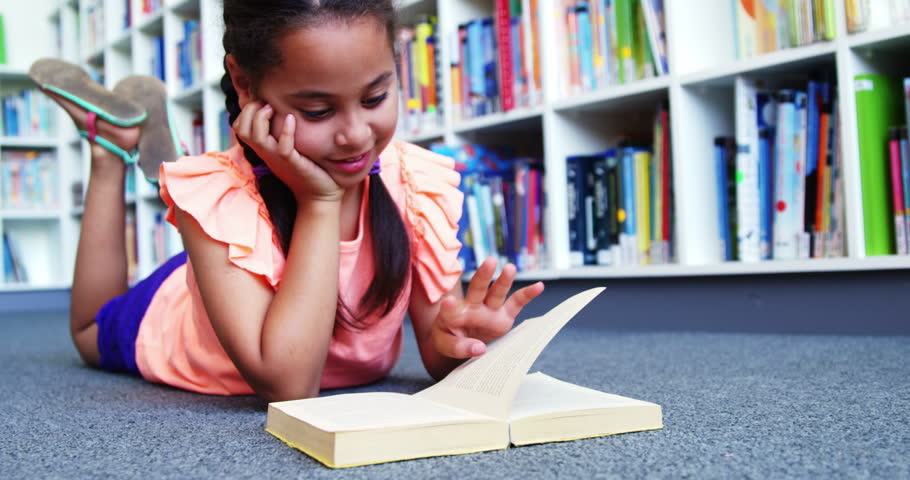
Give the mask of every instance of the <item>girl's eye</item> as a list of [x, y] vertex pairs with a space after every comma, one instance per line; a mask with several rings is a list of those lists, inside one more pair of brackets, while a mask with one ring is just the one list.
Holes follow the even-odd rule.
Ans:
[[388, 92], [387, 92], [380, 95], [367, 99], [362, 102], [365, 106], [370, 107], [375, 107], [382, 103], [388, 96]]
[[311, 111], [301, 110], [301, 113], [306, 117], [312, 119], [321, 119], [327, 116], [332, 110], [324, 109], [326, 110]]

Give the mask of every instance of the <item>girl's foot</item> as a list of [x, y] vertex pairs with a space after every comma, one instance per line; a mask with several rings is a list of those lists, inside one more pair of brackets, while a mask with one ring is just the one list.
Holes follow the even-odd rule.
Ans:
[[149, 181], [157, 183], [161, 163], [174, 161], [179, 157], [186, 154], [177, 135], [173, 117], [168, 103], [166, 87], [162, 81], [155, 77], [144, 75], [124, 77], [112, 90], [114, 94], [120, 98], [129, 99], [137, 104], [146, 111], [147, 117], [142, 126], [142, 130], [138, 145], [138, 164]]
[[[122, 127], [114, 125], [85, 110], [71, 101], [53, 92], [44, 90], [46, 94], [60, 105], [69, 115], [78, 129], [90, 132], [90, 137], [99, 136], [105, 139], [127, 152], [133, 151], [137, 146], [141, 130], [137, 127]], [[105, 163], [108, 158], [123, 165], [124, 159], [89, 139], [92, 144], [93, 167], [96, 161]]]

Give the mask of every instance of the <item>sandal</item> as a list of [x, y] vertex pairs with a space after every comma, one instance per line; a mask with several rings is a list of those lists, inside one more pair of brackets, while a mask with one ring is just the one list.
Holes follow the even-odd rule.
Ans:
[[132, 164], [136, 161], [135, 155], [119, 147], [107, 139], [97, 134], [96, 122], [100, 118], [114, 125], [127, 128], [140, 125], [148, 115], [141, 105], [117, 96], [90, 78], [86, 72], [75, 64], [52, 58], [44, 58], [32, 63], [28, 74], [42, 89], [57, 95], [73, 103], [87, 112], [86, 130], [78, 130], [79, 135], [121, 157], [127, 165]]
[[142, 126], [138, 146], [138, 164], [149, 181], [156, 185], [159, 175], [159, 168], [161, 163], [167, 161], [175, 161], [180, 156], [188, 154], [187, 150], [177, 136], [174, 120], [164, 83], [155, 77], [142, 75], [125, 77], [113, 88], [113, 93], [121, 98], [133, 100], [147, 111], [147, 118]]
[[138, 125], [144, 121], [147, 115], [142, 106], [125, 98], [115, 95], [93, 80], [89, 76], [84, 70], [77, 65], [53, 58], [42, 58], [32, 64], [29, 70], [29, 76], [43, 89], [58, 95], [76, 104], [81, 108], [114, 125], [122, 127], [130, 127]]

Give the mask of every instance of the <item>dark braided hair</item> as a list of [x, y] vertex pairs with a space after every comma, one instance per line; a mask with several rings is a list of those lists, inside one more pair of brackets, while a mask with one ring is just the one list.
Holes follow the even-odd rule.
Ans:
[[[392, 0], [223, 0], [224, 33], [223, 44], [226, 55], [231, 53], [239, 66], [251, 77], [255, 85], [270, 68], [281, 64], [283, 60], [275, 42], [280, 36], [299, 28], [306, 28], [334, 21], [350, 21], [372, 16], [386, 27], [389, 45], [393, 52], [397, 20]], [[409, 272], [410, 260], [409, 238], [397, 207], [379, 175], [372, 174], [369, 184], [369, 226], [373, 235], [374, 278], [355, 312], [339, 298], [336, 319], [347, 327], [362, 329], [368, 327], [362, 319], [379, 310], [383, 316], [392, 309], [403, 292]], [[258, 189], [265, 203], [284, 255], [288, 254], [297, 208], [295, 198], [290, 189], [276, 175], [266, 174], [257, 178]], [[221, 81], [221, 88], [225, 95], [225, 103], [231, 125], [241, 112], [238, 94], [227, 71], [225, 55], [225, 73]], [[248, 162], [254, 167], [265, 163], [253, 149], [238, 139]]]

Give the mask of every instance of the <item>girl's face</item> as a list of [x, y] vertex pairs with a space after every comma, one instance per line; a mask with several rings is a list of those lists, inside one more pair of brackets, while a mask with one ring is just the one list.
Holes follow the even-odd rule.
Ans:
[[254, 97], [271, 105], [275, 111], [271, 125], [271, 135], [277, 139], [282, 131], [287, 114], [296, 116], [295, 147], [299, 153], [321, 166], [341, 188], [348, 189], [362, 182], [381, 152], [389, 143], [395, 131], [398, 111], [396, 65], [385, 28], [378, 20], [369, 17], [347, 22], [332, 22], [293, 31], [276, 40], [283, 62], [264, 74], [254, 91]]

